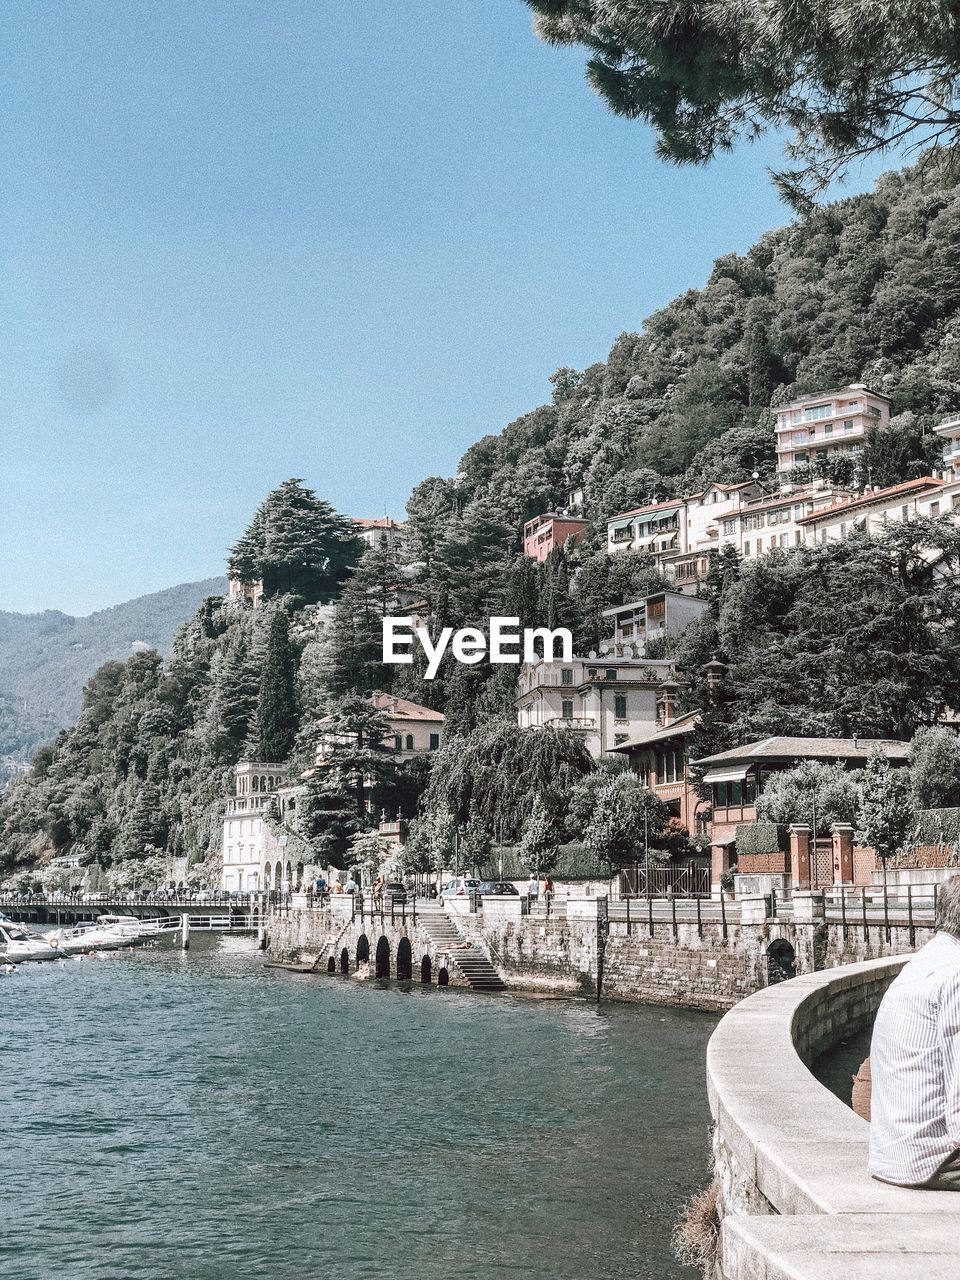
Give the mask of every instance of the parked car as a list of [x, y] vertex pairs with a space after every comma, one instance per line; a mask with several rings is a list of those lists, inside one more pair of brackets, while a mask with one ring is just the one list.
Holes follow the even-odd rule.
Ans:
[[404, 905], [407, 901], [407, 890], [402, 882], [389, 882], [385, 884], [383, 892], [384, 901], [388, 903], [392, 902], [399, 905]]
[[478, 879], [459, 876], [452, 879], [442, 886], [439, 899], [441, 904], [448, 898], [463, 896], [478, 892], [481, 883]]
[[515, 885], [510, 882], [504, 881], [484, 881], [478, 887], [477, 892], [482, 896], [503, 896], [514, 895], [519, 896], [519, 892]]

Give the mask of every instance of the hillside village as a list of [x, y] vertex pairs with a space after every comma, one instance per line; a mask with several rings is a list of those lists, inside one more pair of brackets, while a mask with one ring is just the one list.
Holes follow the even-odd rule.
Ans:
[[[959, 199], [953, 177], [905, 172], [884, 176], [875, 190], [767, 236], [745, 256], [719, 259], [707, 287], [679, 298], [615, 344], [606, 364], [554, 374], [552, 401], [469, 448], [454, 478], [429, 477], [410, 494], [406, 519], [345, 517], [293, 478], [269, 495], [230, 554], [227, 595], [210, 597], [179, 633], [167, 660], [148, 650], [103, 666], [88, 682], [78, 723], [36, 754], [30, 774], [8, 785], [0, 802], [0, 854], [11, 882], [194, 883], [241, 893], [290, 889], [311, 879], [385, 863], [413, 876], [467, 867], [520, 880], [531, 872], [623, 892], [646, 883], [693, 883], [714, 896], [743, 876], [775, 877], [769, 884], [869, 878], [896, 858], [956, 861], [960, 771], [953, 717], [960, 704], [960, 612], [952, 585], [960, 558], [959, 312], [950, 231]], [[479, 626], [496, 613], [574, 635], [571, 662], [464, 666], [445, 659], [433, 681], [421, 666], [384, 667], [380, 619], [404, 614], [431, 628]]]

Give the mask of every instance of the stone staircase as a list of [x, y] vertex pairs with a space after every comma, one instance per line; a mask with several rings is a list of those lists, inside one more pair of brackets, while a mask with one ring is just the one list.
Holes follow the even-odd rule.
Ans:
[[472, 989], [487, 992], [502, 992], [507, 990], [506, 985], [498, 972], [478, 944], [472, 942], [468, 943], [447, 912], [438, 906], [418, 907], [418, 922], [434, 943], [438, 953], [445, 953], [452, 964]]

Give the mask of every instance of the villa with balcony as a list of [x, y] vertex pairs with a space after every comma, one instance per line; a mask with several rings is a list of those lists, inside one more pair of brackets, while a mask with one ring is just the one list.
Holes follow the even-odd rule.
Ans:
[[879, 533], [891, 523], [910, 519], [916, 516], [935, 516], [953, 513], [960, 505], [960, 483], [948, 485], [932, 476], [925, 476], [882, 489], [868, 489], [861, 495], [849, 495], [832, 504], [815, 510], [797, 521], [804, 531], [804, 541], [809, 544], [838, 541], [857, 532]]
[[667, 660], [649, 660], [626, 655], [627, 646], [621, 646], [618, 654], [613, 647], [606, 655], [575, 656], [570, 663], [537, 661], [520, 666], [517, 698], [515, 702], [518, 723], [521, 727], [536, 728], [550, 727], [569, 729], [583, 736], [586, 748], [595, 759], [657, 722], [658, 692], [673, 675], [673, 663]]
[[863, 384], [851, 384], [843, 388], [808, 395], [776, 408], [777, 470], [779, 474], [791, 473], [797, 467], [813, 464], [818, 457], [834, 455], [860, 455], [869, 429], [889, 423], [891, 402], [888, 397], [871, 390]]
[[288, 778], [288, 767], [285, 763], [242, 761], [234, 769], [234, 795], [227, 800], [223, 823], [221, 888], [229, 892], [256, 892], [273, 887], [272, 871], [268, 883], [263, 870], [265, 843], [265, 818], [279, 791], [285, 788]]

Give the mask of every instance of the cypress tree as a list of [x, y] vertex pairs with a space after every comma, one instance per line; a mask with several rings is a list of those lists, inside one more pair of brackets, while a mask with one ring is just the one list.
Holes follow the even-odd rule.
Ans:
[[264, 761], [284, 761], [290, 756], [299, 724], [296, 684], [297, 664], [295, 651], [290, 639], [287, 614], [280, 609], [271, 620], [257, 706], [257, 757]]

